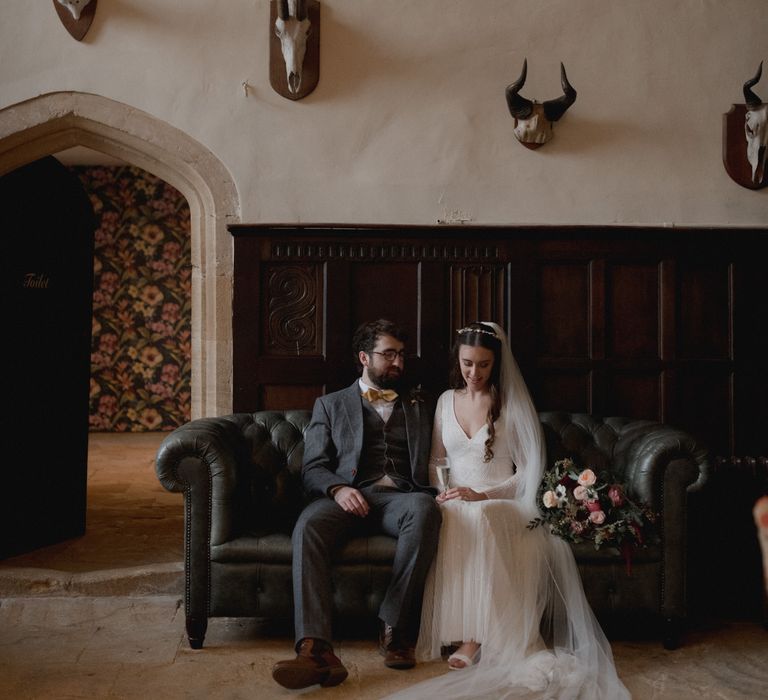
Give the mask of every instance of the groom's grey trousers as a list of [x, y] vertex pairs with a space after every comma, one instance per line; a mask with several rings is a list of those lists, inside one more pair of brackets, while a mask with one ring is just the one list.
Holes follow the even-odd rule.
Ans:
[[331, 643], [333, 599], [331, 587], [331, 564], [334, 554], [352, 537], [382, 533], [398, 538], [390, 583], [379, 610], [379, 618], [390, 625], [417, 633], [419, 624], [424, 584], [437, 547], [441, 518], [440, 510], [432, 494], [417, 492], [405, 492], [373, 486], [360, 489], [371, 507], [368, 516], [362, 517], [347, 513], [332, 498], [322, 498], [311, 503], [302, 513], [293, 531], [293, 575], [296, 641], [311, 636]]

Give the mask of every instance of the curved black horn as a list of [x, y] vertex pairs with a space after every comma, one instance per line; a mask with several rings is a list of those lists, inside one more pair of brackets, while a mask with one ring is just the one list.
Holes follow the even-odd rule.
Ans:
[[297, 0], [297, 5], [296, 18], [300, 21], [302, 21], [308, 17], [307, 3], [306, 0]]
[[566, 72], [563, 64], [561, 62], [561, 84], [563, 91], [563, 95], [558, 98], [546, 101], [543, 104], [544, 113], [547, 119], [552, 122], [558, 121], [575, 101], [577, 94], [576, 90], [571, 86], [567, 78]]
[[279, 18], [283, 20], [289, 19], [289, 13], [288, 0], [277, 0], [277, 13]]
[[759, 106], [763, 102], [751, 89], [760, 79], [761, 77], [763, 62], [761, 61], [757, 74], [751, 79], [744, 83], [743, 89], [745, 100], [748, 106], [753, 107]]
[[517, 119], [525, 119], [529, 117], [533, 110], [533, 105], [532, 101], [525, 98], [518, 94], [524, 85], [527, 75], [527, 58], [526, 58], [519, 78], [514, 82], [508, 85], [505, 92], [508, 106], [511, 115]]

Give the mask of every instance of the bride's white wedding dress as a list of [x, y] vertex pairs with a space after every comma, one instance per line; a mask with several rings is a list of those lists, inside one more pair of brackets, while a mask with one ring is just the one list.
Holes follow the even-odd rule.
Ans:
[[[518, 498], [524, 476], [513, 469], [514, 435], [508, 435], [509, 423], [501, 418], [496, 422], [492, 461], [483, 461], [488, 430], [486, 425], [472, 437], [464, 434], [454, 411], [454, 390], [448, 390], [438, 400], [434, 427], [431, 472], [436, 459], [446, 455], [450, 461], [450, 486], [466, 486], [487, 495], [489, 500], [473, 501], [449, 500], [442, 505], [443, 520], [438, 551], [426, 586], [417, 655], [421, 660], [440, 659], [441, 647], [470, 639], [482, 643], [479, 664], [428, 680], [396, 694], [394, 698], [477, 698], [541, 700], [547, 699], [622, 700], [630, 695], [617, 677], [609, 645], [588, 606], [570, 546], [541, 527], [531, 531], [525, 527], [533, 515]], [[438, 483], [434, 473], [430, 474], [434, 486]]]

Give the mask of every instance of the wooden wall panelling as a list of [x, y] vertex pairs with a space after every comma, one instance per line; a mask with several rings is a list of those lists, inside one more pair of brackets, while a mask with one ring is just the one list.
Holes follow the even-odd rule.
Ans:
[[666, 423], [671, 412], [671, 404], [674, 394], [672, 386], [672, 373], [668, 368], [676, 360], [676, 335], [675, 331], [677, 322], [676, 307], [676, 286], [675, 282], [677, 271], [675, 259], [671, 257], [664, 257], [661, 262], [660, 269], [660, 314], [661, 314], [659, 347], [662, 364], [659, 387], [660, 394], [659, 409], [659, 420]]
[[622, 415], [658, 420], [661, 416], [660, 380], [661, 376], [660, 352], [661, 320], [660, 280], [661, 266], [657, 260], [613, 260], [607, 265], [606, 280], [606, 385], [603, 397], [603, 414]]
[[552, 360], [585, 360], [591, 357], [591, 323], [592, 315], [590, 307], [591, 286], [590, 267], [588, 262], [559, 262], [544, 263], [539, 266], [538, 293], [539, 305], [539, 321], [537, 351], [541, 359]]
[[492, 321], [504, 327], [506, 318], [506, 270], [503, 264], [492, 265], [484, 264], [452, 264], [449, 271], [450, 289], [449, 293], [451, 326], [455, 331], [474, 321]]
[[[234, 379], [236, 405], [248, 410], [287, 401], [311, 403], [312, 396], [344, 386], [354, 375], [349, 344], [356, 322], [373, 313], [396, 313], [411, 332], [409, 372], [437, 391], [445, 387], [450, 347], [456, 328], [477, 317], [492, 318], [509, 330], [510, 341], [539, 408], [655, 418], [693, 432], [720, 453], [767, 453], [766, 438], [766, 328], [765, 275], [761, 264], [766, 232], [690, 231], [651, 229], [535, 229], [408, 227], [235, 227], [235, 238]], [[292, 285], [322, 289], [311, 313], [288, 299], [295, 289], [278, 285], [276, 296], [266, 280], [284, 268], [297, 271]], [[296, 321], [284, 315], [285, 302], [301, 317]], [[278, 345], [266, 347], [280, 327]], [[299, 356], [290, 350], [299, 341]], [[311, 320], [315, 330], [301, 326]]]
[[734, 309], [732, 269], [734, 250], [724, 251], [715, 248], [701, 247], [680, 255], [677, 263], [676, 320], [675, 398], [669, 420], [688, 429], [710, 445], [718, 454], [731, 454], [735, 448], [733, 419], [734, 409], [733, 315]]
[[607, 337], [607, 355], [614, 360], [630, 360], [659, 359], [660, 320], [659, 279], [659, 265], [654, 261], [643, 262], [634, 261], [630, 262], [614, 262], [609, 265], [606, 289], [606, 315], [608, 320]]
[[542, 411], [551, 411], [558, 410], [582, 413], [589, 413], [591, 390], [591, 372], [587, 370], [567, 370], [548, 369], [539, 372], [536, 384], [536, 391], [531, 394], [537, 408]]
[[446, 301], [446, 277], [450, 274], [443, 263], [427, 261], [420, 263], [420, 309], [419, 334], [417, 338], [412, 338], [409, 343], [410, 352], [415, 354], [407, 370], [412, 381], [420, 383], [436, 395], [445, 389], [449, 366], [449, 359], [454, 337], [455, 330], [450, 318], [450, 306]]
[[538, 380], [532, 390], [536, 401], [544, 408], [586, 412], [590, 411], [592, 392], [591, 351], [593, 330], [591, 301], [592, 269], [589, 260], [567, 260], [558, 259], [551, 261], [542, 260], [536, 267], [538, 277], [535, 288], [537, 309], [535, 330]]
[[720, 455], [734, 454], [738, 449], [734, 441], [732, 416], [734, 415], [733, 397], [734, 379], [732, 371], [726, 364], [700, 363], [687, 363], [678, 367], [675, 372], [675, 398], [670, 422], [692, 433], [712, 450], [713, 454]]
[[763, 257], [758, 255], [749, 256], [742, 255], [735, 262], [733, 274], [734, 302], [733, 327], [734, 386], [734, 443], [738, 446], [736, 455], [768, 455], [768, 362], [768, 294], [766, 290], [766, 276]]
[[247, 237], [236, 237], [234, 241], [233, 327], [233, 406], [235, 411], [257, 410], [258, 384], [257, 380], [258, 368], [260, 325], [259, 311], [260, 302], [261, 241], [257, 238]]
[[733, 309], [732, 280], [732, 264], [727, 256], [718, 260], [697, 260], [683, 259], [678, 266], [679, 286], [677, 297], [679, 325], [678, 357], [688, 359], [732, 359], [731, 321]]
[[613, 370], [610, 376], [606, 401], [606, 415], [625, 416], [660, 421], [663, 377], [658, 370], [651, 370], [644, 372]]

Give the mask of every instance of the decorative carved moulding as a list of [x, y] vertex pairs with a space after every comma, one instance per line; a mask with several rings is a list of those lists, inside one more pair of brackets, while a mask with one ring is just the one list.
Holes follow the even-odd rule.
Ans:
[[499, 249], [494, 246], [452, 244], [420, 245], [401, 243], [296, 242], [291, 244], [281, 241], [272, 243], [271, 254], [274, 259], [304, 259], [358, 261], [381, 260], [445, 261], [450, 260], [494, 261], [499, 259]]

